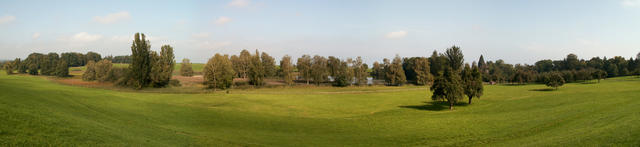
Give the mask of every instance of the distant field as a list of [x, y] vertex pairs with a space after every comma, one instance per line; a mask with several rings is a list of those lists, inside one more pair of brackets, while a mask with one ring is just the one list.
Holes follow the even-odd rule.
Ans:
[[180, 94], [156, 93], [152, 91], [128, 92], [60, 85], [52, 82], [46, 78], [23, 75], [6, 76], [4, 71], [0, 71], [0, 140], [0, 146], [240, 146], [548, 146], [640, 146], [640, 78], [624, 77], [604, 80], [599, 84], [568, 84], [555, 91], [543, 91], [547, 88], [542, 85], [504, 86], [486, 86], [485, 96], [470, 105], [461, 103], [450, 112], [445, 103], [431, 101], [426, 87], [409, 86], [401, 87], [384, 87], [380, 86], [336, 88], [332, 87], [231, 90], [229, 95], [223, 92], [194, 94]]

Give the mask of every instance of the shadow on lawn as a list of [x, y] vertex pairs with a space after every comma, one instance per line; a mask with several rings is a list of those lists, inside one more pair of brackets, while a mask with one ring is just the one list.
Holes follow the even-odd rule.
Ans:
[[555, 91], [555, 89], [551, 88], [543, 88], [539, 89], [532, 89], [528, 91], [545, 91], [546, 92], [551, 91]]
[[[433, 101], [429, 102], [423, 102], [426, 104], [422, 105], [411, 105], [399, 106], [397, 107], [403, 108], [407, 108], [419, 110], [438, 111], [444, 110], [448, 110], [449, 108], [449, 102], [443, 101]], [[454, 105], [454, 110], [455, 108], [456, 107], [463, 107], [469, 105], [468, 103], [458, 103]]]

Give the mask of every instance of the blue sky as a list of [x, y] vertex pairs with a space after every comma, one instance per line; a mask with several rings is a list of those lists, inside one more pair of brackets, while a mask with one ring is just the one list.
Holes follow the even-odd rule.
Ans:
[[590, 58], [594, 56], [618, 56], [631, 57], [640, 52], [640, 0], [483, 0], [417, 1], [327, 0], [319, 1], [273, 0], [162, 1], [0, 1], [0, 59], [24, 58], [31, 52], [81, 52], [94, 51], [106, 55], [121, 55], [130, 54], [131, 38], [136, 31], [150, 36], [153, 51], [166, 43], [175, 47], [176, 60], [188, 58], [196, 62], [204, 62], [215, 53], [236, 54], [242, 49], [266, 51], [278, 59], [287, 53], [296, 58], [304, 54], [336, 56], [343, 58], [361, 56], [369, 63], [392, 57], [396, 54], [403, 56], [429, 56], [433, 50], [441, 51], [453, 45], [461, 46], [467, 62], [476, 61], [481, 54], [489, 60], [503, 59], [509, 63], [531, 63], [543, 59], [560, 59], [570, 53], [575, 53], [581, 58]]

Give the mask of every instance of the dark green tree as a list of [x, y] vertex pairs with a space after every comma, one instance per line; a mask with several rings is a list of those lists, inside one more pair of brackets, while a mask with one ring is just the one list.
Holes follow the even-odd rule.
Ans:
[[[98, 62], [98, 61], [102, 60], [102, 58], [100, 54], [93, 52], [89, 52], [85, 55], [85, 59], [87, 62], [90, 61]], [[144, 34], [141, 35], [144, 36]]]
[[479, 67], [474, 65], [471, 69], [467, 63], [462, 73], [462, 77], [464, 84], [464, 92], [467, 96], [469, 100], [469, 104], [473, 103], [472, 102], [472, 98], [474, 97], [479, 98], [483, 95], [482, 73], [480, 71]]
[[39, 73], [37, 64], [33, 63], [31, 63], [30, 65], [29, 63], [28, 69], [28, 73], [31, 75], [38, 75], [38, 73]]
[[261, 56], [262, 64], [264, 69], [263, 69], [265, 77], [272, 77], [276, 76], [276, 70], [275, 59], [265, 52], [262, 52]]
[[385, 81], [386, 81], [388, 85], [397, 86], [404, 84], [406, 82], [406, 78], [404, 70], [402, 68], [402, 60], [399, 55], [395, 55], [397, 56], [393, 59], [392, 63], [385, 67], [386, 75], [387, 75]]
[[28, 68], [25, 62], [23, 62], [20, 58], [16, 58], [13, 63], [14, 69], [18, 71], [16, 72], [22, 74], [27, 73], [27, 70]]
[[142, 33], [135, 33], [134, 38], [131, 48], [132, 54], [131, 56], [132, 62], [130, 66], [129, 65], [131, 81], [131, 86], [137, 89], [140, 89], [146, 86], [148, 86], [151, 81], [150, 75], [151, 71], [151, 63], [150, 48], [151, 46], [145, 35]]
[[[173, 51], [173, 47], [172, 47], [168, 45], [162, 45], [160, 55], [152, 55], [152, 67], [150, 75], [151, 81], [151, 85], [154, 87], [164, 87], [168, 85], [173, 73], [175, 62]], [[156, 52], [151, 52], [154, 53]]]
[[55, 76], [60, 77], [65, 77], [69, 76], [69, 67], [67, 61], [63, 60], [60, 60], [57, 65], [56, 68], [55, 72]]
[[255, 54], [251, 56], [249, 72], [248, 71], [249, 77], [249, 83], [255, 86], [263, 86], [265, 83], [264, 79], [265, 77], [265, 73], [263, 64], [261, 58], [260, 54], [257, 49], [255, 53]]
[[453, 111], [453, 105], [463, 98], [464, 91], [463, 87], [463, 83], [459, 75], [452, 70], [452, 69], [447, 67], [442, 75], [437, 77], [430, 89], [433, 92], [432, 97], [433, 100], [447, 100], [449, 103], [449, 109]]
[[464, 56], [460, 48], [459, 47], [454, 45], [446, 50], [445, 55], [447, 58], [447, 62], [450, 68], [455, 72], [459, 72], [462, 68], [464, 61]]
[[544, 82], [546, 86], [552, 87], [557, 90], [558, 88], [558, 87], [562, 86], [565, 82], [565, 81], [561, 74], [557, 72], [549, 72], [551, 73], [547, 73], [544, 78]]
[[433, 81], [433, 77], [430, 72], [429, 60], [426, 58], [417, 58], [415, 61], [414, 72], [416, 75], [416, 84], [419, 85], [428, 85]]

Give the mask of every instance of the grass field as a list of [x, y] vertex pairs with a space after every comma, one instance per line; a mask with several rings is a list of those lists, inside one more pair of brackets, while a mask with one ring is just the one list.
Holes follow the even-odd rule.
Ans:
[[546, 91], [544, 85], [504, 86], [485, 86], [485, 96], [470, 105], [461, 103], [451, 112], [444, 103], [431, 101], [425, 87], [406, 86], [402, 87], [358, 87], [336, 88], [331, 87], [235, 90], [229, 93], [181, 94], [142, 92], [127, 92], [69, 86], [54, 83], [43, 77], [20, 75], [7, 76], [0, 70], [0, 146], [92, 146], [96, 145], [119, 146], [222, 146], [409, 146], [640, 146], [640, 78], [628, 77], [608, 79], [599, 84], [568, 84], [555, 91]]

